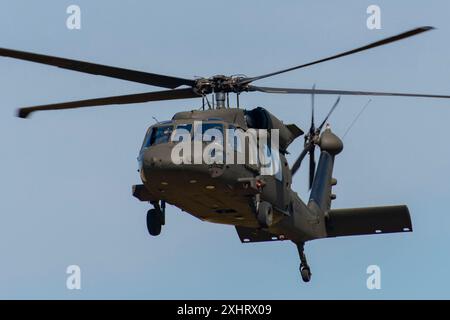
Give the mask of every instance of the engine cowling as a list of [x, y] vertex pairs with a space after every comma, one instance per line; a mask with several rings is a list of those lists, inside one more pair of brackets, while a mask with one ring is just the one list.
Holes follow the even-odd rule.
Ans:
[[261, 129], [268, 129], [266, 130], [279, 129], [279, 139], [280, 137], [279, 145], [280, 151], [285, 152], [290, 144], [298, 137], [302, 135], [304, 132], [294, 124], [290, 124], [286, 125], [280, 120], [264, 108], [259, 107], [245, 112], [245, 117], [248, 128]]

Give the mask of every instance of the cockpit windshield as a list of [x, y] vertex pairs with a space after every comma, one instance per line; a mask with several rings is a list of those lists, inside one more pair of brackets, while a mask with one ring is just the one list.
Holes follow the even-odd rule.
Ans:
[[165, 143], [169, 142], [173, 131], [173, 125], [163, 125], [165, 126], [150, 127], [148, 130], [143, 142], [142, 147], [140, 150], [138, 158], [139, 168], [141, 168], [142, 164], [143, 156], [146, 149], [154, 145]]
[[170, 137], [172, 133], [173, 129], [172, 125], [169, 126], [165, 126], [155, 127], [152, 129], [149, 146], [150, 145], [151, 146], [163, 143], [166, 143], [170, 141]]
[[193, 134], [193, 123], [182, 123], [174, 125], [170, 124], [157, 126], [150, 128], [144, 140], [142, 149], [148, 148], [155, 145], [172, 142], [178, 142], [184, 139], [188, 135], [193, 136], [202, 141], [215, 141], [219, 143], [223, 142], [224, 127], [222, 123], [215, 123], [207, 122], [195, 127], [197, 133]]

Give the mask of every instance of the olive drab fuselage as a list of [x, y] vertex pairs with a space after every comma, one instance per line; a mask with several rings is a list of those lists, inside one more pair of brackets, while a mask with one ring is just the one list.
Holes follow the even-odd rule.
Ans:
[[[273, 205], [274, 223], [268, 230], [281, 239], [308, 238], [321, 235], [323, 230], [310, 231], [309, 224], [303, 223], [307, 229], [301, 236], [296, 228], [294, 234], [291, 234], [288, 221], [292, 220], [293, 212], [305, 210], [305, 217], [309, 217], [307, 207], [291, 189], [292, 178], [289, 165], [285, 157], [286, 149], [292, 141], [303, 133], [300, 129], [292, 125], [287, 126], [264, 109], [259, 108], [249, 111], [238, 109], [220, 109], [177, 113], [172, 120], [158, 123], [149, 128], [138, 158], [141, 178], [146, 190], [140, 196], [150, 202], [164, 201], [176, 206], [202, 220], [212, 222], [252, 228], [261, 227], [255, 216], [258, 196], [260, 201], [266, 201]], [[195, 130], [194, 123], [221, 125], [224, 131], [231, 127], [245, 131], [249, 129], [276, 129], [279, 133], [279, 172], [271, 175], [261, 175], [261, 164], [248, 164], [248, 156], [245, 164], [192, 164], [174, 164], [172, 158], [172, 150], [176, 143], [168, 137], [160, 143], [149, 145], [149, 136], [159, 128], [171, 127], [170, 133], [178, 127], [188, 125], [191, 131]]]

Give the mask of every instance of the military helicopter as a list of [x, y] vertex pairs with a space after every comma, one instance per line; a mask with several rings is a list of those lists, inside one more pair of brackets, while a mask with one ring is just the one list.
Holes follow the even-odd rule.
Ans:
[[[148, 202], [154, 207], [147, 212], [147, 225], [149, 233], [154, 236], [159, 235], [164, 224], [166, 204], [171, 204], [204, 221], [236, 226], [238, 236], [243, 243], [290, 240], [297, 246], [300, 259], [300, 273], [303, 281], [310, 282], [311, 272], [304, 251], [304, 244], [308, 241], [322, 238], [413, 231], [408, 207], [404, 205], [383, 207], [340, 209], [331, 209], [331, 201], [336, 198], [331, 189], [338, 182], [332, 175], [335, 158], [343, 149], [343, 142], [331, 130], [327, 123], [329, 117], [339, 102], [338, 98], [325, 119], [316, 128], [314, 116], [314, 95], [398, 96], [403, 97], [450, 98], [446, 95], [354, 91], [266, 87], [254, 86], [253, 82], [378, 47], [432, 30], [434, 27], [420, 27], [361, 47], [308, 63], [254, 77], [217, 75], [209, 78], [188, 79], [121, 68], [27, 52], [0, 48], [0, 56], [30, 61], [85, 73], [110, 77], [169, 89], [167, 90], [43, 105], [18, 109], [18, 117], [25, 118], [35, 111], [55, 110], [167, 100], [197, 98], [202, 100], [201, 109], [176, 113], [171, 120], [154, 124], [147, 131], [138, 158], [142, 183], [132, 187], [133, 196], [142, 201]], [[246, 132], [252, 129], [277, 130], [279, 137], [279, 169], [276, 174], [264, 174], [262, 164], [252, 164], [246, 160], [239, 164], [172, 163], [171, 153], [178, 143], [171, 138], [177, 130], [182, 129], [195, 140], [195, 131], [203, 133], [209, 127], [221, 132], [231, 128]], [[278, 94], [312, 94], [312, 109], [311, 126], [306, 134], [294, 124], [285, 124], [270, 112], [262, 108], [247, 110], [240, 107], [239, 95], [244, 92], [258, 92]], [[305, 204], [291, 187], [292, 180], [307, 155], [309, 156], [309, 199]], [[289, 144], [304, 134], [304, 148], [291, 167], [286, 160]], [[236, 107], [230, 107], [230, 93], [236, 95]], [[320, 150], [320, 158], [316, 169], [315, 151], [318, 146]], [[232, 149], [236, 154], [240, 150]], [[240, 151], [247, 149], [245, 145]]]

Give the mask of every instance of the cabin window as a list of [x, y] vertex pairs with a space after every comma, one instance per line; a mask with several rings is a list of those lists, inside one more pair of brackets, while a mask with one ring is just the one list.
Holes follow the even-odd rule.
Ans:
[[173, 129], [173, 126], [163, 126], [159, 127], [153, 127], [150, 139], [150, 144], [151, 146], [163, 143], [166, 143], [170, 141], [170, 137], [172, 133]]
[[213, 158], [221, 156], [216, 153], [216, 149], [222, 150], [221, 160], [223, 157], [223, 151], [224, 147], [223, 143], [224, 139], [223, 124], [221, 123], [206, 123], [202, 123], [200, 129], [200, 125], [196, 127], [195, 132], [196, 132], [194, 138], [197, 141], [202, 141], [206, 144], [210, 145], [214, 144], [216, 147], [213, 148], [209, 156]]
[[[229, 138], [228, 144], [233, 147], [234, 150], [238, 152], [244, 152], [241, 141], [240, 137], [240, 133], [244, 132], [243, 131], [243, 130], [232, 125], [229, 125], [228, 127], [229, 133], [228, 140]], [[244, 142], [245, 145], [245, 139], [243, 142]]]
[[223, 125], [218, 123], [203, 123], [202, 125], [202, 129], [203, 141], [214, 141], [218, 139], [223, 140]]
[[171, 141], [176, 142], [182, 141], [182, 137], [186, 135], [187, 134], [191, 135], [192, 125], [193, 124], [178, 124], [172, 134]]
[[195, 127], [195, 132], [194, 139], [197, 141], [211, 142], [216, 140], [220, 143], [222, 143], [223, 139], [223, 124], [219, 123], [202, 123], [200, 129], [200, 125]]

